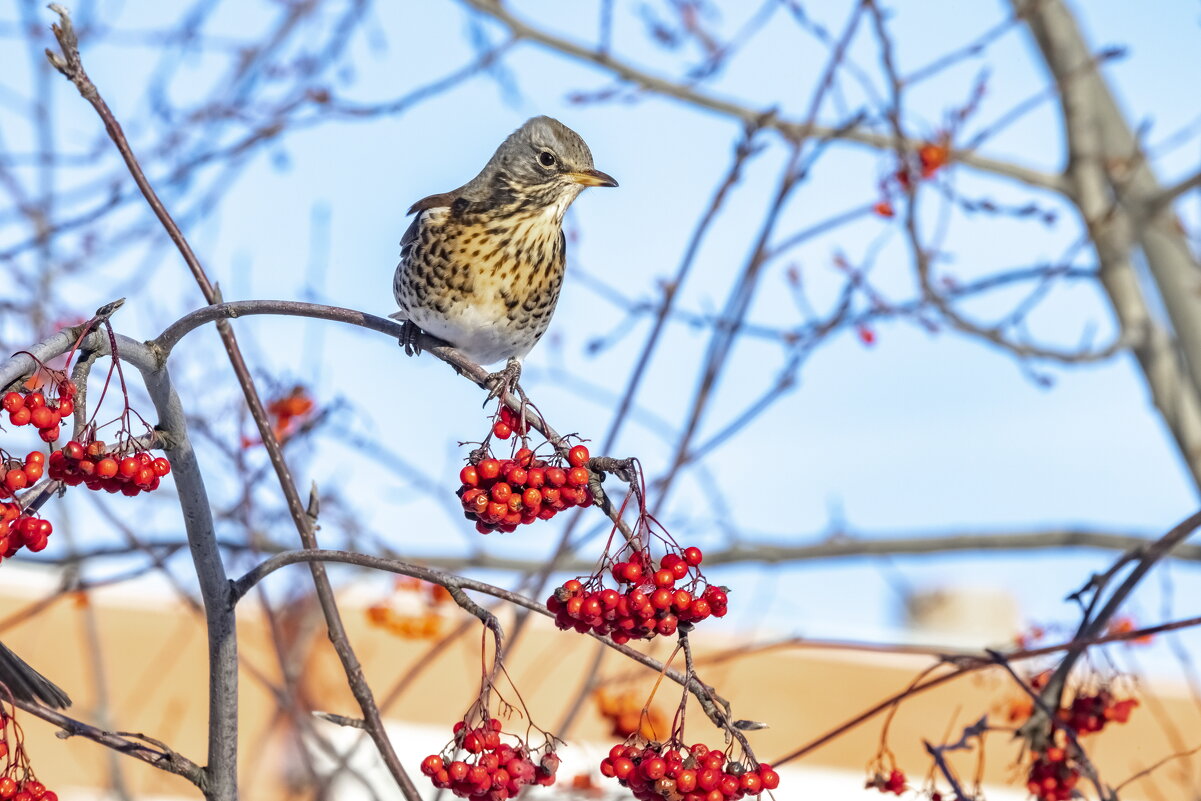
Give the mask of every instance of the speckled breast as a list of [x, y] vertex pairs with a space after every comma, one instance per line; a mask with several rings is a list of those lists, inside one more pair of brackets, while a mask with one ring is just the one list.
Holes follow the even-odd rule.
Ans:
[[513, 356], [521, 358], [533, 347], [547, 329], [559, 295], [564, 269], [565, 251], [560, 221], [544, 213], [517, 213], [484, 219], [478, 216], [453, 217], [445, 207], [422, 212], [402, 242], [401, 262], [394, 281], [396, 300], [407, 318], [430, 334], [446, 339], [483, 365]]

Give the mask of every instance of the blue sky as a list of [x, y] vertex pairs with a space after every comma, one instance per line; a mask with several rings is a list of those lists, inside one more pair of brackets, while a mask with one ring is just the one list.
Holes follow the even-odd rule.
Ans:
[[[654, 299], [656, 282], [674, 272], [695, 221], [725, 169], [740, 128], [730, 121], [660, 97], [616, 104], [572, 105], [570, 92], [609, 85], [602, 72], [524, 44], [505, 59], [516, 93], [483, 75], [394, 117], [326, 125], [290, 135], [253, 159], [215, 211], [187, 232], [227, 298], [311, 298], [385, 315], [395, 309], [389, 290], [407, 206], [417, 198], [459, 185], [474, 175], [504, 136], [532, 114], [555, 115], [581, 133], [620, 189], [585, 192], [568, 218], [578, 237], [552, 335], [528, 358], [526, 387], [554, 426], [599, 440], [647, 327], [591, 288], [599, 280], [635, 300]], [[898, 322], [878, 325], [876, 345], [866, 348], [849, 332], [831, 340], [803, 366], [796, 389], [706, 461], [726, 517], [748, 538], [781, 542], [812, 541], [837, 518], [866, 534], [1073, 525], [1155, 534], [1196, 509], [1197, 497], [1129, 356], [1072, 370], [1040, 365], [1051, 386], [1032, 381], [1013, 358], [976, 342]], [[237, 323], [248, 351], [264, 372], [313, 384], [320, 401], [353, 401], [339, 423], [389, 448], [453, 490], [464, 440], [480, 438], [487, 428], [476, 389], [430, 358], [407, 360], [389, 340], [314, 322], [256, 319]], [[857, 561], [723, 572], [735, 591], [728, 631], [743, 627], [848, 639], [896, 636], [896, 576], [916, 588], [972, 583], [1011, 588], [1029, 619], [1072, 619], [1063, 598], [1113, 555], [1037, 553]], [[1156, 142], [1196, 120], [1190, 76], [1201, 74], [1201, 10], [1192, 2], [1162, 2], [1148, 15], [1119, 0], [1073, 4], [1094, 44], [1125, 44], [1129, 55], [1106, 68], [1126, 107]], [[463, 6], [439, 2], [376, 5], [367, 32], [355, 36], [353, 66], [337, 93], [366, 102], [397, 96], [472, 60]], [[372, 465], [358, 450], [328, 437], [296, 457], [300, 481], [334, 489], [379, 534], [403, 553], [441, 553], [480, 545], [471, 527], [447, 517], [441, 504]], [[1033, 198], [1060, 215], [1056, 225], [954, 216], [937, 269], [960, 280], [1063, 256], [1080, 232], [1070, 208], [1017, 184], [956, 166], [948, 177], [962, 193], [1019, 205]], [[859, 264], [873, 252], [872, 280], [895, 300], [912, 293], [912, 265], [896, 224], [870, 217], [812, 241], [770, 266], [752, 307], [751, 320], [784, 327], [800, 321], [784, 275], [795, 264], [820, 307], [839, 287], [836, 252]], [[947, 110], [964, 102], [980, 70], [989, 68], [988, 92], [969, 134], [1045, 86], [1044, 70], [1019, 28], [1004, 35], [987, 53], [913, 89], [907, 100], [911, 132], [934, 134]], [[753, 164], [708, 239], [679, 303], [690, 311], [718, 310], [747, 256], [786, 154], [777, 139], [765, 135], [768, 151]], [[708, 89], [801, 116], [824, 60], [824, 51], [789, 24], [783, 11]], [[785, 211], [782, 232], [797, 230], [873, 199], [890, 159], [857, 145], [831, 147]], [[117, 321], [123, 333], [146, 338], [201, 300], [174, 254], [164, 248], [148, 259], [131, 254], [105, 270], [131, 299]], [[903, 73], [988, 30], [1005, 15], [1005, 3], [895, 4], [892, 25]], [[644, 414], [676, 427], [686, 412], [708, 334], [675, 325], [661, 344], [638, 400]], [[137, 143], [146, 140], [144, 87], [156, 68], [145, 47], [85, 48], [87, 68]], [[1055, 289], [1031, 317], [1029, 328], [1041, 341], [1065, 346], [1112, 337], [1113, 320], [1099, 290], [1081, 283]], [[779, 345], [743, 340], [701, 431], [703, 442], [770, 384], [784, 357]], [[1049, 171], [1062, 163], [1056, 107], [1041, 105], [986, 145], [983, 152]], [[663, 521], [680, 537], [715, 547], [722, 541], [703, 485], [690, 477], [673, 492]], [[617, 50], [624, 58], [665, 75], [696, 55], [650, 47], [629, 2], [618, 2]], [[595, 38], [597, 3], [511, 2], [514, 12], [583, 42]], [[27, 150], [30, 135], [12, 113], [29, 90], [28, 57], [10, 38], [0, 46], [14, 53], [0, 112], [6, 147]], [[672, 450], [655, 424], [629, 424], [612, 455], [638, 455], [651, 477], [660, 473]], [[58, 134], [69, 149], [91, 146], [99, 129], [90, 109], [61, 81], [54, 99], [65, 120]], [[218, 342], [212, 331], [195, 334], [175, 352], [182, 380], [211, 376]], [[489, 551], [543, 557], [564, 523], [486, 542]], [[145, 28], [179, 10], [170, 4], [104, 3], [116, 27]], [[225, 3], [214, 25], [234, 36], [263, 27], [269, 6]], [[184, 55], [186, 67], [168, 91], [186, 99], [221, 75], [212, 60]], [[1155, 161], [1167, 180], [1196, 168], [1199, 149], [1196, 138]], [[108, 299], [113, 286], [92, 279], [63, 293], [83, 312]], [[882, 89], [874, 40], [865, 26], [850, 53]], [[205, 395], [201, 411], [236, 416], [237, 395], [224, 389]], [[807, 9], [834, 32], [842, 29], [847, 3], [825, 3]], [[1006, 293], [965, 307], [985, 319], [1003, 314], [1018, 295]], [[733, 31], [757, 4], [725, 3], [719, 29]], [[1201, 598], [1176, 581], [1175, 614], [1197, 614]], [[1157, 581], [1134, 601], [1146, 619], [1160, 612]], [[923, 222], [933, 228], [940, 202], [932, 191], [923, 195]], [[617, 329], [617, 343], [593, 356], [586, 344]], [[312, 271], [314, 242], [325, 252], [326, 268]], [[847, 105], [863, 101], [853, 82], [845, 82]], [[329, 231], [314, 235], [311, 221], [324, 215]], [[835, 107], [826, 105], [820, 119], [838, 123]], [[1181, 208], [1196, 223], [1196, 196]], [[560, 371], [589, 382], [573, 388]]]

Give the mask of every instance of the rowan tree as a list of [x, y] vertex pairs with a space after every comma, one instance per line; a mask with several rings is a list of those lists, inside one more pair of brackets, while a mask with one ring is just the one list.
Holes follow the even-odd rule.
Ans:
[[[491, 801], [555, 782], [560, 748], [589, 697], [623, 730], [597, 772], [645, 801], [720, 801], [790, 789], [776, 771], [864, 724], [882, 727], [879, 751], [864, 755], [869, 790], [934, 799], [980, 799], [983, 757], [1010, 735], [1022, 745], [1013, 775], [1037, 799], [1118, 798], [1131, 782], [1153, 783], [1194, 751], [1173, 747], [1133, 776], [1090, 759], [1090, 742], [1141, 713], [1138, 686], [1103, 655], [1125, 643], [1197, 626], [1196, 618], [1133, 621], [1128, 602], [1168, 558], [1195, 560], [1199, 511], [1153, 536], [1116, 530], [988, 531], [986, 514], [956, 533], [861, 533], [829, 522], [806, 484], [825, 464], [885, 461], [904, 486], [927, 445], [896, 435], [872, 454], [819, 448], [800, 436], [805, 409], [862, 409], [820, 378], [831, 354], [880, 366], [891, 339], [922, 337], [921, 364], [964, 347], [1004, 381], [1055, 397], [1100, 366], [1129, 366], [1131, 396], [1144, 386], [1190, 492], [1201, 482], [1201, 316], [1196, 225], [1196, 122], [1173, 131], [1143, 122], [1142, 93], [1119, 103], [1110, 81], [1126, 50], [1089, 41], [1076, 9], [1061, 0], [1023, 0], [940, 9], [852, 0], [824, 7], [787, 0], [748, 4], [693, 0], [567, 5], [477, 0], [409, 5], [319, 1], [138, 7], [91, 1], [69, 11], [23, 1], [0, 22], [9, 74], [0, 163], [3, 326], [0, 556], [69, 565], [85, 577], [63, 593], [162, 574], [204, 619], [210, 656], [208, 755], [186, 755], [152, 736], [122, 733], [120, 708], [100, 722], [18, 698], [4, 705], [0, 797], [52, 799], [22, 743], [21, 726], [49, 725], [185, 778], [210, 800], [238, 797], [238, 614], [248, 593], [273, 614], [291, 593], [312, 593], [361, 715], [325, 714], [287, 682], [271, 686], [281, 714], [296, 722], [315, 798], [331, 786], [315, 753], [328, 745], [308, 713], [366, 732], [405, 798], [436, 788]], [[1045, 590], [1073, 601], [1071, 630], [1004, 649], [954, 654], [927, 648], [932, 666], [883, 702], [858, 697], [845, 725], [782, 753], [760, 753], [754, 731], [695, 664], [692, 635], [719, 620], [767, 618], [746, 571], [853, 557], [977, 553], [1054, 547], [1116, 552]], [[384, 293], [418, 181], [451, 185], [510, 107], [556, 103], [575, 113], [633, 201], [613, 212], [590, 206], [570, 217], [568, 289], [551, 334], [517, 392], [479, 410], [488, 371], [428, 335], [416, 362], [404, 357]], [[414, 579], [429, 603], [457, 604], [480, 635], [480, 682], [447, 717], [447, 748], [436, 754], [398, 753], [344, 626], [338, 588], [384, 572]], [[644, 696], [608, 695], [587, 675], [565, 721], [534, 721], [504, 667], [531, 614], [552, 617], [565, 638], [590, 636], [645, 669], [647, 695], [675, 693], [667, 721]], [[985, 671], [1004, 677], [1015, 695], [1008, 721], [978, 709], [968, 724], [932, 723], [922, 766], [896, 762], [888, 725], [913, 695]], [[1000, 413], [969, 393], [974, 424], [938, 447], [957, 456], [949, 471], [1005, 455], [1018, 433], [991, 451], [977, 446]], [[1034, 520], [1033, 477], [988, 474], [999, 506]], [[373, 623], [434, 647], [453, 635], [379, 605], [368, 610]], [[359, 194], [311, 184], [301, 198], [279, 190], [293, 174], [352, 182]], [[353, 264], [337, 244], [378, 233], [377, 259]], [[392, 137], [399, 125], [421, 137], [354, 161], [363, 142]], [[110, 536], [64, 536], [56, 507]], [[1023, 128], [1046, 143], [1040, 153], [1011, 154]], [[921, 380], [912, 371], [893, 377], [898, 398]], [[667, 660], [648, 655], [643, 641], [670, 642]], [[804, 687], [788, 712], [804, 715]]]

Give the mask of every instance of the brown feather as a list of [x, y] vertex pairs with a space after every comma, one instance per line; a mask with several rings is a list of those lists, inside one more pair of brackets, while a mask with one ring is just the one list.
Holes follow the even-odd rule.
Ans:
[[414, 214], [428, 209], [442, 207], [450, 207], [457, 194], [457, 189], [456, 192], [442, 193], [428, 196], [414, 203], [408, 210], [407, 214]]

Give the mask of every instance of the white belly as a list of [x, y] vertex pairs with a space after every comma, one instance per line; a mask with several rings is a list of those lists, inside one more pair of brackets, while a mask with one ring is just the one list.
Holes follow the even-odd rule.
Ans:
[[456, 304], [444, 315], [421, 308], [414, 308], [410, 316], [411, 321], [428, 334], [445, 340], [474, 361], [482, 365], [489, 365], [506, 359], [511, 356], [521, 359], [526, 355], [536, 342], [529, 331], [519, 331], [507, 324], [507, 320], [498, 323], [494, 313], [486, 313], [469, 306]]

